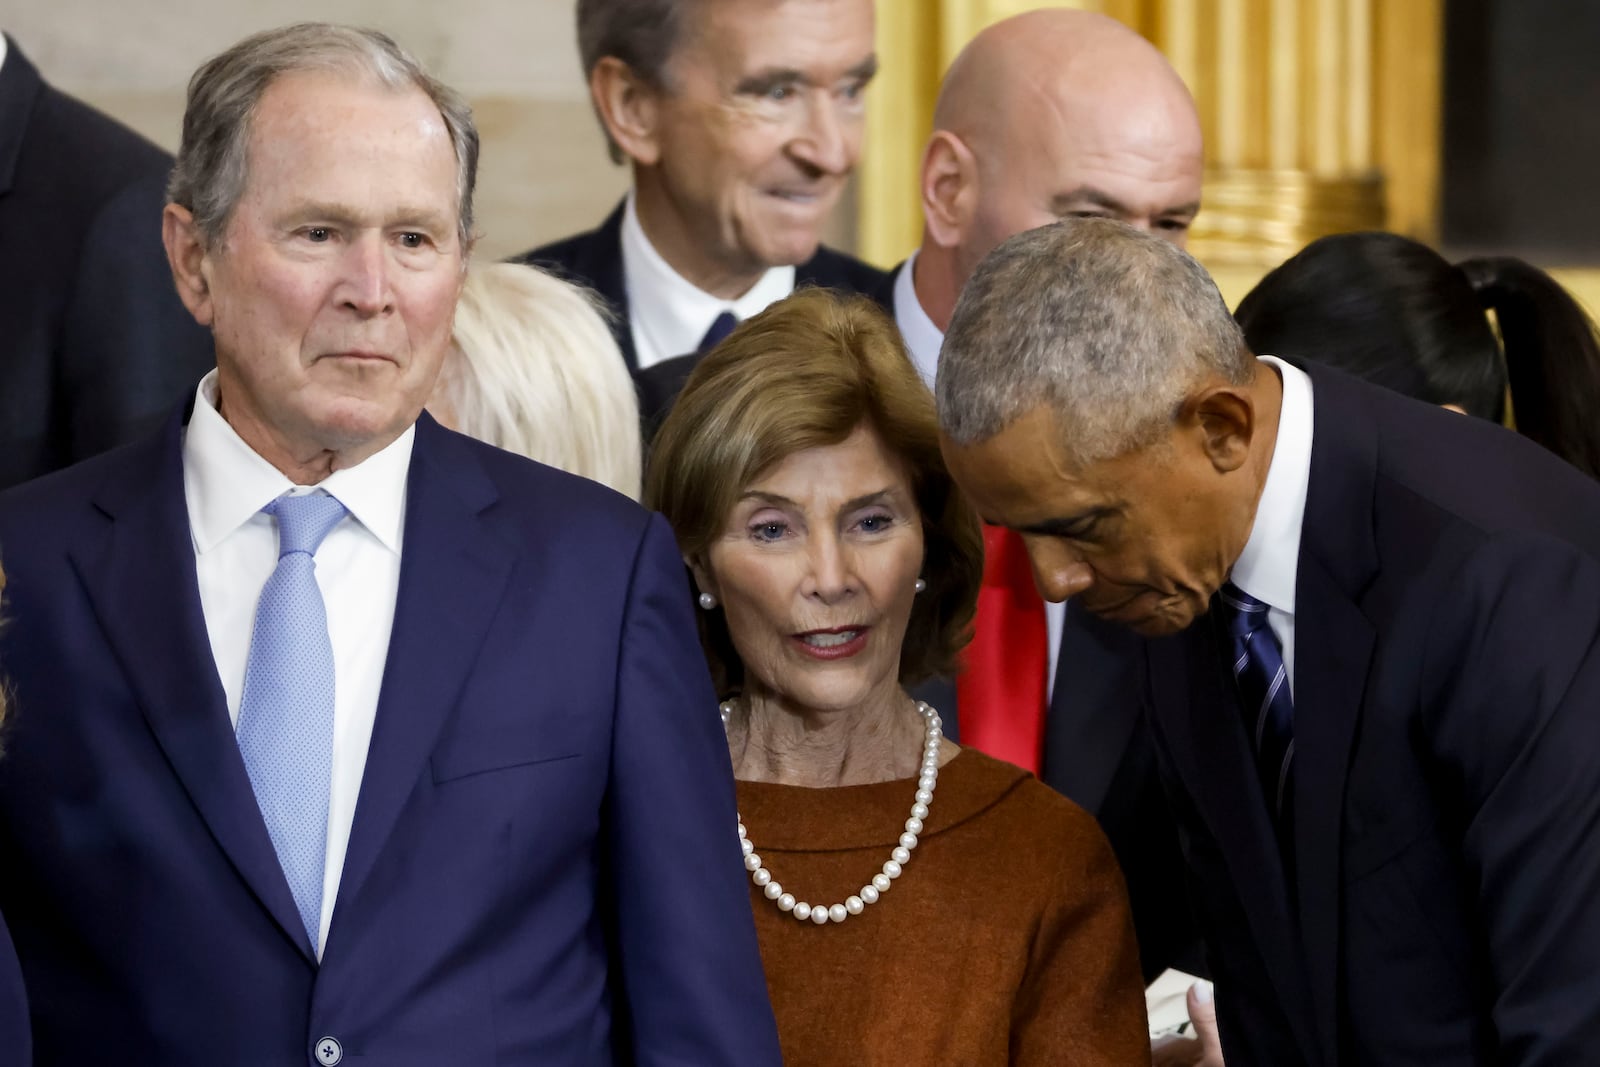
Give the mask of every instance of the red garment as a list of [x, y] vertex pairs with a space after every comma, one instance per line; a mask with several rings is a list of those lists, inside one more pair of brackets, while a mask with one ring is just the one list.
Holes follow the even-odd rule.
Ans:
[[959, 736], [962, 743], [1038, 774], [1041, 766], [1046, 708], [1048, 657], [1047, 625], [1043, 601], [1034, 584], [1031, 566], [1021, 536], [1003, 527], [985, 526], [984, 535], [986, 554], [984, 575], [978, 601], [974, 638], [965, 653], [965, 668], [957, 680]]

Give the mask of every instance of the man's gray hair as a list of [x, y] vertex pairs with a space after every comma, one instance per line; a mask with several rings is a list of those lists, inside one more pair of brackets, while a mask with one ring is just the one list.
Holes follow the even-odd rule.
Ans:
[[[614, 57], [621, 60], [650, 88], [660, 90], [667, 88], [667, 67], [683, 36], [686, 8], [696, 0], [577, 0], [576, 16], [578, 44], [582, 69], [587, 79], [603, 57]], [[623, 154], [602, 122], [612, 160], [619, 164], [625, 161]]]
[[248, 171], [248, 148], [255, 109], [267, 89], [280, 75], [316, 71], [370, 78], [392, 90], [419, 89], [436, 105], [448, 131], [457, 162], [458, 229], [464, 248], [470, 244], [473, 218], [472, 205], [480, 142], [468, 105], [456, 92], [427, 73], [417, 60], [387, 35], [375, 30], [323, 23], [302, 23], [253, 34], [201, 66], [190, 80], [180, 148], [167, 188], [168, 200], [189, 210], [206, 245], [219, 241], [245, 188]]
[[1170, 428], [1190, 388], [1209, 375], [1240, 385], [1250, 381], [1254, 361], [1214, 282], [1196, 260], [1171, 244], [1114, 220], [1070, 219], [1018, 235], [1001, 244], [980, 263], [958, 301], [939, 357], [936, 392], [942, 432], [959, 446], [992, 438], [1017, 418], [1045, 403], [1051, 406], [1070, 456], [1079, 464], [1098, 462], [1156, 442]]

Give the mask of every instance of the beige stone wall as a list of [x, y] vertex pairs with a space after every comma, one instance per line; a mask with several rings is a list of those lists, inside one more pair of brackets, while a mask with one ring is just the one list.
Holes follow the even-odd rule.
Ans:
[[571, 0], [177, 0], [0, 0], [0, 23], [52, 84], [120, 119], [168, 149], [177, 147], [186, 79], [201, 61], [255, 30], [306, 18], [374, 25], [390, 33], [472, 101], [484, 142], [477, 203], [482, 253], [498, 258], [596, 224], [627, 188], [627, 171], [611, 164], [591, 114], [576, 55]]

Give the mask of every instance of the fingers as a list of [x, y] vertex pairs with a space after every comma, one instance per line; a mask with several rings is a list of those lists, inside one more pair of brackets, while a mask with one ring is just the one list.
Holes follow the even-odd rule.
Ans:
[[1201, 1044], [1203, 1051], [1202, 1057], [1198, 1062], [1205, 1067], [1223, 1067], [1224, 1063], [1217, 1026], [1213, 984], [1208, 981], [1198, 981], [1191, 986], [1187, 995], [1187, 1005], [1194, 1032]]

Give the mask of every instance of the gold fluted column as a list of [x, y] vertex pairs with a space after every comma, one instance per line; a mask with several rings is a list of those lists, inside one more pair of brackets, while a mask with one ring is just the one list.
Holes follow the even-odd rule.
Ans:
[[[1206, 134], [1208, 163], [1202, 212], [1191, 235], [1191, 249], [1210, 265], [1272, 266], [1320, 235], [1384, 226], [1388, 217], [1376, 62], [1379, 0], [1155, 0], [1149, 7], [1150, 24], [1138, 27], [1166, 52], [1195, 94]], [[1413, 11], [1437, 6], [1438, 0], [1405, 0]]]
[[[932, 114], [943, 72], [963, 46], [979, 31], [998, 20], [1045, 5], [1098, 10], [1105, 5], [1092, 0], [1047, 5], [1039, 0], [877, 0], [877, 50], [880, 74], [869, 91], [867, 122], [861, 162], [857, 170], [858, 204], [857, 255], [880, 266], [892, 266], [920, 245], [923, 224], [919, 193], [921, 156], [931, 130]], [[1142, 0], [1123, 0], [1133, 7]]]
[[[1441, 126], [1443, 0], [1085, 0], [1062, 5], [1101, 11], [1126, 23], [1161, 47], [1193, 92], [1200, 110], [1208, 158], [1204, 202], [1190, 245], [1210, 266], [1240, 268], [1248, 275], [1280, 261], [1319, 235], [1382, 226], [1430, 241], [1436, 234]], [[859, 251], [869, 259], [885, 265], [901, 259], [920, 239], [917, 173], [940, 77], [950, 59], [979, 29], [1002, 17], [1042, 5], [1036, 0], [878, 0], [881, 78], [872, 91], [859, 188]]]

